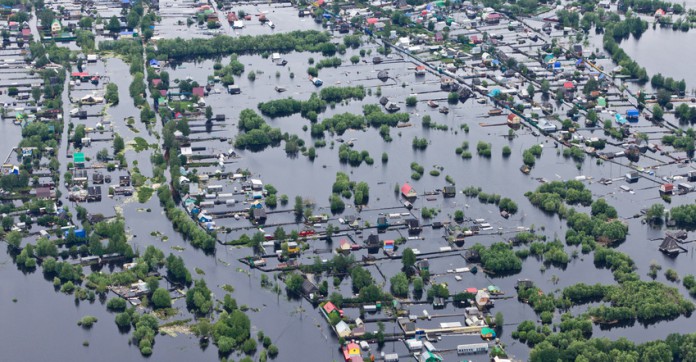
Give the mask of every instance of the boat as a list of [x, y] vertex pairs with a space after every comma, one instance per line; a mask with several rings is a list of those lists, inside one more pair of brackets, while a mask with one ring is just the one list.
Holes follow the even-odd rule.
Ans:
[[443, 106], [438, 109], [438, 110], [440, 113], [447, 114], [449, 113], [449, 111], [448, 107]]
[[501, 109], [496, 108], [494, 109], [489, 110], [488, 114], [492, 116], [501, 115], [503, 113]]
[[397, 104], [393, 102], [390, 102], [386, 104], [385, 109], [389, 112], [396, 112], [400, 110], [400, 108]]
[[285, 87], [281, 86], [275, 86], [275, 90], [279, 93], [281, 93], [287, 91], [287, 89]]
[[438, 103], [433, 100], [429, 100], [427, 103], [428, 106], [432, 108], [436, 108], [438, 107]]

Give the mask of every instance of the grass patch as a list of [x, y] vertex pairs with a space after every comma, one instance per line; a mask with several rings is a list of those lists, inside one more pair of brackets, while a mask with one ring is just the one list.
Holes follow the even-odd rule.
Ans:
[[141, 137], [135, 137], [134, 140], [134, 148], [136, 152], [146, 151], [149, 147], [149, 145], [146, 140]]
[[138, 201], [141, 203], [146, 203], [151, 197], [154, 192], [153, 188], [148, 187], [144, 186], [139, 188], [137, 192], [138, 194]]

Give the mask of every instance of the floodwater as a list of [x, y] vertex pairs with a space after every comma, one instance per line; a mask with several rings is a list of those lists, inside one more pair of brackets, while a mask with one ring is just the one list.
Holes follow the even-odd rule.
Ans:
[[[484, 205], [459, 193], [452, 199], [418, 197], [412, 212], [417, 217], [423, 207], [440, 209], [436, 220], [444, 220], [461, 208], [469, 219], [484, 218], [495, 228], [492, 232], [467, 239], [465, 248], [477, 243], [487, 245], [510, 238], [518, 227], [534, 227], [549, 238], [564, 238], [566, 223], [531, 206], [523, 194], [541, 185], [537, 179], [566, 180], [579, 176], [591, 178], [621, 178], [629, 169], [613, 162], [599, 165], [589, 158], [579, 167], [562, 156], [552, 141], [522, 129], [510, 141], [507, 126], [482, 127], [478, 123], [504, 123], [504, 117], [486, 117], [491, 106], [470, 101], [451, 106], [447, 116], [425, 105], [431, 98], [444, 105], [447, 94], [439, 90], [439, 78], [431, 74], [416, 79], [413, 70], [415, 64], [396, 55], [380, 66], [362, 62], [352, 66], [348, 59], [359, 51], [348, 50], [339, 69], [323, 69], [318, 74], [326, 85], [364, 85], [373, 94], [326, 110], [319, 119], [346, 112], [360, 113], [363, 105], [378, 103], [377, 90], [410, 113], [410, 127], [391, 129], [392, 142], [384, 142], [376, 129], [348, 130], [344, 135], [326, 135], [327, 147], [317, 149], [318, 156], [313, 162], [303, 155], [287, 156], [282, 146], [259, 152], [242, 151], [232, 167], [247, 169], [291, 198], [299, 195], [316, 201], [316, 212], [328, 212], [328, 199], [336, 172], [346, 172], [353, 181], [366, 181], [370, 187], [370, 203], [359, 216], [373, 225], [381, 208], [393, 208], [400, 213], [408, 213], [392, 190], [395, 183], [409, 182], [420, 194], [444, 187], [446, 174], [454, 178], [458, 190], [473, 185], [514, 200], [521, 211], [504, 220], [494, 205]], [[305, 300], [291, 301], [259, 286], [262, 272], [244, 267], [237, 259], [251, 254], [250, 249], [219, 246], [213, 257], [192, 248], [173, 230], [155, 196], [142, 205], [133, 198], [103, 198], [102, 202], [85, 205], [92, 211], [114, 216], [116, 207], [125, 214], [127, 230], [135, 249], [141, 251], [152, 244], [166, 252], [182, 255], [194, 278], [204, 278], [218, 300], [224, 297], [223, 285], [232, 285], [238, 304], [258, 309], [249, 311], [254, 333], [262, 329], [280, 349], [279, 361], [313, 360], [318, 361], [341, 360], [337, 341], [317, 311]], [[0, 274], [6, 285], [0, 289], [0, 317], [8, 327], [0, 336], [0, 346], [7, 361], [48, 359], [121, 361], [143, 359], [136, 346], [129, 346], [129, 334], [121, 334], [113, 323], [114, 316], [99, 302], [76, 304], [72, 298], [54, 290], [39, 272], [24, 274], [15, 268], [10, 257], [3, 253], [0, 257]], [[244, 74], [234, 80], [243, 89], [241, 95], [213, 94], [205, 99], [215, 112], [227, 115], [224, 127], [215, 126], [227, 139], [237, 134], [236, 119], [243, 108], [255, 108], [258, 102], [289, 97], [304, 100], [319, 90], [307, 80], [305, 73], [310, 58], [321, 59], [319, 54], [293, 53], [284, 55], [289, 64], [282, 68], [259, 56], [241, 56], [239, 60], [258, 75], [253, 83]], [[531, 278], [547, 293], [580, 282], [614, 284], [611, 272], [593, 267], [592, 256], [582, 255], [576, 247], [565, 247], [569, 254], [577, 250], [579, 255], [563, 269], [552, 266], [542, 268], [543, 262], [530, 257], [524, 261], [522, 273], [504, 277], [464, 274], [461, 282], [445, 271], [467, 265], [459, 253], [431, 261], [437, 282], [447, 282], [452, 294], [470, 287], [498, 286], [511, 297], [517, 278]], [[692, 272], [694, 250], [673, 260], [662, 256], [653, 240], [664, 232], [639, 223], [639, 219], [627, 219], [631, 231], [627, 240], [616, 248], [631, 255], [644, 279], [651, 261], [655, 260], [665, 268], [675, 268], [681, 276]], [[106, 59], [106, 66], [95, 64], [119, 86], [120, 104], [107, 110], [115, 131], [128, 141], [139, 136], [154, 144], [156, 139], [139, 121], [139, 114], [128, 94], [128, 66], [119, 59]], [[608, 186], [587, 182], [595, 197], [605, 197], [625, 219], [656, 201], [655, 185], [645, 178], [635, 188], [651, 189], [630, 194], [619, 190], [620, 181]], [[158, 336], [151, 361], [215, 360], [218, 356], [214, 345], [202, 351], [195, 337], [185, 335], [176, 337]], [[525, 359], [529, 349], [509, 336], [519, 322], [537, 318], [531, 308], [512, 299], [498, 301], [492, 312], [503, 312], [505, 323], [501, 339], [516, 358]], [[608, 330], [595, 329], [595, 336], [624, 337], [641, 342], [665, 336], [668, 332], [690, 330], [690, 321], [684, 317], [646, 327], [639, 325]], [[338, 162], [338, 138], [354, 139], [354, 149], [368, 151], [376, 163], [352, 167]], [[630, 41], [625, 41], [627, 51], [652, 74], [662, 63], [655, 58], [641, 60], [657, 47], [657, 32], [648, 31], [639, 42], [641, 53], [630, 53]], [[171, 79], [190, 77], [202, 84], [212, 72], [213, 60], [199, 63], [187, 63], [169, 70]], [[430, 253], [448, 245], [440, 230], [425, 228], [419, 240], [408, 240], [404, 246]], [[267, 121], [271, 126], [301, 137], [309, 147], [315, 142], [302, 127], [310, 122], [296, 115]], [[545, 150], [529, 176], [519, 172], [523, 150], [540, 143]], [[5, 141], [0, 151], [3, 158], [19, 140], [20, 129], [5, 119], [0, 126]], [[374, 276], [388, 288], [388, 279], [401, 268], [400, 260], [382, 260], [376, 265], [386, 277]], [[152, 176], [148, 152], [126, 151], [129, 164], [136, 160], [143, 175]], [[88, 332], [75, 324], [84, 315], [95, 315], [100, 321]], [[435, 123], [448, 125], [448, 131], [422, 129], [421, 120], [427, 113]], [[492, 144], [492, 158], [478, 157], [475, 147], [480, 140]], [[410, 163], [417, 162], [427, 170], [419, 181], [411, 180]], [[415, 136], [428, 138], [429, 144], [425, 151], [412, 150], [411, 143]], [[448, 336], [445, 346], [474, 342], [478, 338]], [[467, 161], [454, 153], [466, 141], [474, 157]], [[351, 292], [349, 278], [336, 287], [330, 283], [329, 291]], [[171, 320], [191, 318], [181, 299], [174, 304], [183, 310]], [[415, 108], [406, 107], [404, 99], [413, 93], [420, 100]], [[248, 226], [248, 221], [218, 220], [228, 227]], [[223, 151], [230, 147], [227, 142], [212, 141], [206, 145]], [[389, 70], [390, 79], [383, 83], [375, 77], [380, 70]], [[387, 345], [384, 350], [404, 352], [403, 342]], [[130, 115], [136, 118], [133, 132], [122, 120]], [[512, 155], [506, 159], [500, 154], [504, 146], [512, 147]], [[692, 201], [687, 197], [675, 197], [672, 206]], [[679, 53], [676, 37], [666, 54]], [[86, 153], [94, 153], [111, 143], [93, 145]], [[276, 25], [294, 24], [297, 16], [289, 17]], [[60, 151], [63, 172], [66, 166], [64, 143]], [[268, 27], [250, 26], [248, 31], [270, 31]], [[443, 168], [439, 177], [427, 174], [436, 167]], [[275, 93], [274, 86], [287, 86], [287, 93]], [[85, 94], [92, 89], [72, 92], [73, 99]], [[367, 44], [364, 48], [376, 54], [376, 44]], [[381, 153], [389, 154], [389, 162], [381, 164]], [[301, 260], [309, 263], [314, 254], [306, 253]], [[270, 221], [283, 220], [287, 216], [274, 214]], [[387, 235], [397, 238], [401, 232], [389, 230]], [[359, 245], [364, 236], [350, 235]], [[354, 208], [347, 208], [343, 215], [356, 214]], [[286, 231], [301, 229], [302, 225], [285, 227]], [[239, 238], [240, 230], [224, 237]], [[317, 241], [312, 247], [331, 248]], [[470, 133], [463, 132], [462, 123], [470, 126]], [[366, 255], [366, 251], [358, 251], [355, 258]], [[165, 27], [164, 32], [179, 33]], [[276, 210], [291, 210], [291, 205]]]
[[692, 31], [686, 32], [674, 31], [670, 28], [663, 29], [658, 26], [654, 31], [651, 26], [638, 40], [632, 37], [621, 42], [621, 46], [628, 55], [646, 69], [649, 75], [660, 73], [666, 77], [671, 77], [678, 80], [683, 79], [687, 82], [687, 93], [691, 93], [696, 83], [696, 70], [690, 64], [688, 60], [693, 58], [696, 54], [692, 48], [687, 46], [681, 46], [685, 44], [693, 44], [696, 40], [696, 32]]

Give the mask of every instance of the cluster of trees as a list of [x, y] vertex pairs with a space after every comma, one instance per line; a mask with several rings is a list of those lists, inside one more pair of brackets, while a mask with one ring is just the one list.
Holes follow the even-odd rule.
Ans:
[[[623, 337], [616, 340], [611, 340], [607, 338], [590, 338], [592, 334], [591, 322], [584, 316], [575, 318], [568, 314], [563, 314], [559, 332], [553, 333], [539, 328], [535, 329], [532, 321], [524, 322], [526, 328], [530, 326], [532, 332], [538, 331], [542, 336], [533, 342], [534, 348], [530, 351], [529, 361], [533, 362], [552, 361], [561, 361], [565, 362], [578, 361], [607, 361], [611, 360], [622, 361], [684, 361], [692, 359], [694, 353], [693, 346], [696, 341], [696, 334], [669, 334], [665, 340], [652, 341], [637, 345]], [[517, 333], [517, 337], [521, 337], [521, 333]]]
[[565, 251], [563, 245], [559, 240], [556, 240], [552, 242], [533, 242], [530, 246], [530, 252], [531, 254], [541, 258], [547, 263], [563, 266], [567, 265], [570, 259], [569, 255]]
[[615, 321], [623, 322], [637, 319], [642, 322], [647, 322], [673, 319], [681, 315], [689, 315], [695, 308], [693, 303], [685, 299], [677, 289], [658, 282], [627, 281], [617, 286], [609, 287], [604, 298], [612, 306], [602, 306], [590, 309], [588, 313], [601, 323], [607, 323]]
[[696, 123], [696, 109], [691, 107], [687, 103], [683, 103], [675, 108], [674, 114], [677, 119], [682, 123], [688, 123], [692, 124]]
[[183, 211], [175, 203], [168, 185], [161, 185], [157, 192], [160, 202], [165, 207], [165, 212], [168, 218], [172, 223], [175, 230], [181, 233], [185, 240], [188, 240], [194, 247], [199, 248], [208, 253], [214, 253], [216, 240], [214, 235], [205, 231], [192, 219]]
[[280, 52], [303, 51], [318, 52], [330, 56], [335, 54], [337, 49], [336, 45], [331, 43], [331, 35], [325, 32], [311, 31], [295, 31], [287, 33], [278, 33], [270, 35], [231, 37], [227, 36], [220, 36], [208, 39], [195, 39], [185, 40], [180, 38], [172, 39], [164, 39], [158, 45], [158, 58], [167, 59], [178, 59], [222, 56], [233, 53], [238, 54], [255, 54], [267, 52]]
[[412, 142], [412, 148], [416, 150], [425, 150], [428, 146], [429, 142], [427, 138], [423, 137], [424, 138], [419, 138], [415, 135], [414, 138]]
[[218, 321], [213, 325], [212, 332], [213, 340], [221, 354], [226, 355], [237, 349], [242, 351], [247, 354], [253, 354], [257, 348], [257, 343], [251, 336], [251, 324], [248, 316], [240, 310], [236, 309], [229, 312], [223, 310]]
[[580, 162], [584, 161], [585, 157], [585, 153], [581, 148], [577, 147], [568, 147], [563, 150], [563, 154], [564, 158], [572, 158], [575, 162]]
[[356, 205], [366, 205], [369, 200], [369, 185], [365, 182], [352, 182], [347, 174], [342, 172], [337, 172], [335, 181], [332, 186], [332, 195], [341, 196], [348, 199], [354, 195], [354, 200]]
[[362, 40], [360, 35], [347, 35], [343, 37], [344, 45], [353, 49], [355, 49], [359, 48], [362, 43]]
[[308, 118], [313, 122], [316, 122], [317, 118], [317, 114], [323, 112], [326, 108], [326, 102], [321, 99], [314, 92], [307, 101], [301, 101], [290, 98], [284, 99], [273, 100], [266, 102], [262, 102], [257, 105], [262, 114], [272, 118], [289, 116], [300, 112], [303, 117]]
[[628, 226], [619, 220], [609, 220], [607, 215], [615, 215], [615, 210], [611, 211], [607, 214], [599, 214], [594, 216], [590, 216], [582, 212], [577, 212], [573, 209], [569, 209], [566, 215], [568, 227], [574, 231], [581, 241], [583, 236], [591, 236], [597, 241], [607, 244], [617, 241], [625, 240], [628, 230]]
[[678, 226], [687, 227], [691, 227], [696, 225], [696, 205], [692, 204], [686, 204], [673, 207], [670, 211], [670, 217]]
[[363, 106], [363, 113], [367, 121], [371, 126], [375, 127], [379, 127], [384, 124], [385, 124], [391, 127], [396, 127], [400, 122], [404, 123], [408, 122], [409, 118], [409, 113], [384, 113], [381, 107], [373, 104], [374, 105], [367, 105]]
[[226, 86], [234, 84], [234, 76], [238, 76], [242, 75], [245, 69], [244, 64], [239, 61], [236, 54], [232, 54], [230, 58], [230, 63], [223, 67], [221, 63], [216, 63], [214, 66], [214, 75], [220, 77], [221, 82]]
[[485, 248], [483, 245], [479, 244], [472, 246], [472, 249], [477, 251], [481, 259], [481, 263], [483, 267], [487, 272], [491, 272], [497, 274], [514, 274], [520, 272], [522, 268], [522, 263], [519, 257], [517, 257], [508, 244], [502, 243], [493, 243], [489, 248]]
[[611, 270], [616, 281], [623, 282], [633, 280], [639, 280], [638, 275], [634, 272], [635, 264], [633, 260], [627, 255], [616, 250], [605, 247], [599, 247], [595, 249], [594, 256], [594, 263], [597, 268], [607, 268]]
[[328, 57], [330, 58], [325, 58], [320, 60], [316, 65], [315, 68], [318, 70], [331, 67], [335, 68], [339, 67], [342, 63], [341, 59], [337, 57]]
[[509, 198], [503, 198], [499, 200], [498, 206], [500, 211], [505, 211], [509, 213], [510, 214], [516, 214], [518, 210], [518, 207], [516, 203]]
[[555, 181], [541, 185], [535, 192], [527, 192], [525, 195], [530, 201], [534, 205], [548, 212], [559, 212], [564, 202], [570, 205], [579, 204], [585, 206], [589, 206], [592, 201], [592, 195], [590, 191], [586, 189], [583, 183], [579, 181], [572, 180], [570, 181]]
[[106, 92], [104, 97], [107, 103], [114, 105], [119, 103], [118, 86], [114, 83], [109, 83], [106, 87]]
[[528, 149], [524, 151], [523, 152], [523, 163], [529, 167], [533, 167], [535, 164], [536, 159], [540, 158], [543, 148], [539, 145], [533, 145]]
[[490, 158], [491, 156], [492, 144], [481, 141], [480, 140], [477, 144], [477, 151], [478, 155], [483, 157]]
[[680, 14], [684, 13], [684, 8], [681, 4], [656, 0], [625, 0], [619, 4], [618, 10], [622, 12], [626, 12], [629, 8], [635, 12], [644, 14], [653, 15], [657, 9], [672, 9], [673, 14]]
[[203, 279], [194, 281], [194, 286], [186, 291], [186, 305], [189, 310], [199, 316], [205, 316], [211, 313], [213, 305], [212, 294]]
[[337, 114], [331, 117], [324, 119], [321, 123], [321, 127], [312, 127], [312, 136], [319, 137], [323, 137], [324, 130], [329, 130], [341, 136], [347, 129], [353, 129], [360, 130], [365, 127], [365, 117], [358, 115], [346, 112], [347, 113]]
[[338, 156], [340, 162], [349, 164], [352, 166], [356, 167], [361, 165], [363, 161], [369, 165], [373, 165], [374, 161], [367, 150], [359, 151], [352, 149], [349, 145], [342, 144], [339, 148]]
[[320, 92], [320, 98], [327, 102], [332, 102], [337, 103], [342, 101], [351, 99], [362, 100], [365, 96], [365, 91], [364, 86], [361, 85], [357, 86], [348, 86], [344, 87], [332, 86], [322, 88]]
[[684, 79], [678, 81], [670, 77], [664, 77], [661, 73], [657, 73], [651, 77], [650, 82], [653, 88], [659, 89], [663, 88], [668, 91], [674, 93], [682, 93], [686, 91], [686, 83]]
[[235, 148], [248, 149], [252, 151], [261, 151], [270, 145], [275, 146], [279, 144], [283, 137], [279, 128], [272, 128], [257, 114], [252, 110], [246, 109], [241, 111], [238, 126], [239, 130], [243, 132], [237, 135], [235, 142]]
[[[622, 74], [631, 76], [632, 77], [638, 79], [639, 82], [644, 83], [649, 80], [646, 69], [630, 58], [630, 57], [620, 46], [613, 35], [610, 24], [603, 38], [603, 45], [605, 50], [611, 55], [614, 62], [622, 66]], [[623, 29], [623, 26], [618, 26], [617, 29]], [[619, 33], [622, 37], [626, 35]]]
[[673, 135], [671, 134], [663, 136], [662, 141], [663, 144], [671, 146], [677, 150], [686, 151], [692, 157], [695, 149], [694, 142], [696, 138], [696, 132], [690, 127], [685, 133], [679, 132]]

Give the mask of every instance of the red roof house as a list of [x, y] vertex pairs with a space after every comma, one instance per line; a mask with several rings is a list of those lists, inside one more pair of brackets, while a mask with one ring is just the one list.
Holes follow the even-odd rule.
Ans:
[[568, 90], [572, 90], [575, 89], [575, 85], [574, 83], [570, 81], [566, 81], [563, 85], [564, 89]]
[[331, 302], [327, 302], [323, 307], [324, 312], [328, 315], [335, 311], [336, 312], [342, 317], [343, 315], [343, 311], [339, 309]]
[[356, 361], [352, 358], [356, 357], [360, 357], [360, 346], [356, 343], [352, 342], [347, 344], [347, 345], [343, 347], [343, 352], [345, 360], [345, 361], [349, 362]]
[[660, 186], [660, 193], [665, 194], [672, 194], [672, 193], [674, 189], [674, 185], [670, 183], [665, 183]]
[[204, 97], [204, 88], [202, 87], [196, 87], [192, 88], [192, 95], [198, 96], [200, 98]]
[[401, 187], [401, 192], [404, 197], [407, 198], [415, 198], [417, 195], [416, 191], [412, 188], [412, 186], [407, 183], [403, 183], [405, 184]]

